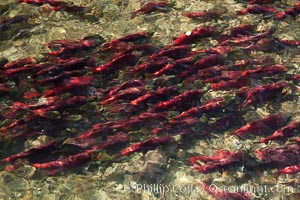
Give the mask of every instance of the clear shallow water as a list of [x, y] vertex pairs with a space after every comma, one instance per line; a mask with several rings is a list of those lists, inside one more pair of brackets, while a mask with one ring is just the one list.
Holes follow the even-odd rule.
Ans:
[[[27, 164], [13, 172], [1, 171], [1, 198], [6, 199], [102, 199], [108, 198], [115, 199], [177, 199], [204, 199], [213, 198], [199, 188], [199, 181], [206, 181], [212, 185], [223, 186], [246, 186], [256, 188], [263, 187], [269, 190], [253, 192], [253, 199], [274, 198], [297, 199], [299, 175], [278, 175], [276, 168], [260, 169], [261, 167], [247, 168], [247, 163], [229, 165], [228, 169], [217, 170], [207, 174], [203, 174], [191, 168], [188, 158], [195, 155], [211, 155], [216, 149], [237, 150], [247, 151], [246, 156], [253, 156], [254, 151], [266, 147], [278, 147], [286, 145], [286, 141], [276, 141], [266, 145], [256, 143], [262, 136], [251, 136], [240, 138], [228, 134], [239, 127], [238, 125], [221, 132], [214, 132], [206, 137], [187, 136], [157, 148], [159, 152], [151, 151], [153, 157], [138, 153], [119, 159], [110, 159], [111, 155], [120, 150], [110, 149], [98, 152], [93, 161], [79, 168], [67, 170], [55, 176], [48, 176], [45, 170], [37, 170], [29, 164], [27, 158], [18, 162]], [[155, 13], [148, 15], [141, 15], [131, 19], [131, 12], [140, 7], [139, 1], [100, 1], [74, 2], [84, 4], [91, 9], [83, 14], [69, 14], [65, 12], [51, 12], [48, 6], [40, 7], [23, 4], [17, 5], [13, 1], [1, 3], [1, 18], [8, 18], [18, 15], [30, 15], [27, 21], [15, 24], [1, 36], [1, 56], [14, 60], [30, 56], [42, 58], [47, 51], [44, 44], [52, 40], [61, 39], [70, 39], [75, 40], [88, 35], [100, 34], [107, 41], [130, 33], [134, 33], [142, 30], [153, 33], [150, 43], [160, 47], [172, 43], [174, 37], [191, 30], [200, 25], [211, 25], [217, 27], [220, 32], [243, 23], [256, 25], [256, 31], [263, 31], [270, 27], [276, 27], [274, 35], [282, 39], [299, 39], [299, 17], [295, 19], [290, 18], [277, 22], [271, 17], [264, 17], [260, 15], [248, 15], [236, 17], [235, 12], [244, 8], [245, 4], [232, 1], [221, 2], [216, 1], [212, 2], [195, 1], [188, 4], [183, 1], [177, 1], [176, 6], [167, 13]], [[101, 122], [105, 119], [117, 120], [131, 117], [118, 113], [118, 107], [110, 106], [100, 107], [97, 102], [101, 101], [100, 97], [95, 101], [84, 106], [57, 114], [53, 113], [54, 117], [58, 117], [62, 113], [66, 116], [72, 115], [66, 127], [61, 128], [61, 122], [45, 122], [39, 127], [50, 134], [30, 136], [14, 142], [10, 139], [2, 140], [1, 158], [17, 153], [24, 149], [45, 143], [61, 134], [71, 138], [89, 129], [93, 124]], [[292, 116], [293, 121], [299, 120], [299, 98], [298, 93], [292, 93], [292, 89], [288, 88], [284, 97], [276, 97], [277, 99], [246, 110], [243, 114], [243, 124], [279, 111]], [[271, 52], [255, 51], [248, 55], [239, 52], [227, 57], [228, 63], [241, 59], [268, 55], [273, 58], [275, 63], [287, 66], [288, 70], [287, 74], [299, 74], [299, 47]], [[191, 20], [180, 15], [183, 11], [193, 11], [213, 9], [223, 13], [219, 19], [210, 21]], [[149, 124], [137, 128], [133, 127], [126, 130], [132, 135], [132, 142], [147, 139], [147, 134], [153, 127]], [[21, 101], [23, 97], [15, 91], [14, 95], [1, 97], [1, 114], [7, 112], [14, 101]], [[192, 134], [203, 131], [202, 123], [211, 123], [220, 118], [220, 113], [212, 113], [201, 117]], [[201, 40], [195, 49], [214, 46], [217, 41], [213, 38]], [[28, 86], [16, 85], [16, 80], [4, 79], [21, 94], [28, 89]], [[215, 92], [210, 90], [199, 103], [205, 100], [224, 95], [228, 92]], [[204, 87], [203, 83], [179, 85], [181, 91]], [[117, 84], [130, 79], [120, 73], [111, 85]], [[72, 154], [72, 148], [67, 146], [58, 154], [62, 156]], [[98, 87], [106, 84], [100, 82], [107, 79], [99, 77], [104, 79], [93, 82], [93, 87]], [[138, 178], [143, 170], [150, 174], [149, 176]], [[6, 121], [2, 118], [1, 127], [10, 123], [13, 119]], [[151, 169], [159, 171], [151, 178]], [[103, 57], [98, 64], [103, 63], [109, 58]], [[19, 119], [25, 114], [21, 112], [15, 117]], [[277, 185], [279, 192], [270, 192]], [[157, 160], [160, 165], [150, 163]], [[294, 2], [287, 2], [287, 5], [292, 6]], [[181, 84], [179, 80], [170, 83]], [[176, 110], [170, 116], [179, 114]], [[269, 80], [255, 80], [264, 82]], [[51, 135], [54, 130], [57, 134]]]

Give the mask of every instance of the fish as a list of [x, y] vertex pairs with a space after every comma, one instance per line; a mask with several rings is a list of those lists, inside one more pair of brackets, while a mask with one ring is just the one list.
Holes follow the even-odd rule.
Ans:
[[69, 56], [73, 55], [76, 52], [83, 50], [87, 50], [95, 48], [97, 45], [102, 43], [103, 42], [103, 38], [102, 37], [98, 35], [93, 35], [95, 36], [87, 36], [77, 41], [63, 40], [54, 40], [47, 43], [46, 42], [46, 47], [50, 49], [54, 49], [57, 51], [52, 51], [48, 53], [51, 56], [59, 57], [68, 55]]
[[11, 25], [17, 23], [24, 21], [25, 21], [31, 16], [27, 15], [29, 16], [25, 15], [19, 15], [11, 18], [5, 19], [4, 19], [0, 21], [0, 30], [3, 31], [8, 30]]
[[224, 81], [222, 80], [216, 83], [211, 83], [210, 88], [215, 91], [220, 90], [225, 90], [238, 89], [242, 87], [244, 87], [250, 84], [250, 79], [244, 78], [238, 78], [240, 79], [232, 80], [228, 80]]
[[217, 131], [218, 132], [222, 130], [224, 130], [230, 128], [234, 125], [238, 123], [240, 123], [239, 122], [241, 118], [241, 114], [239, 113], [232, 113], [234, 114], [230, 114], [224, 117], [222, 117], [213, 123], [207, 126], [199, 133], [201, 136], [208, 135], [209, 133]]
[[6, 84], [4, 83], [0, 83], [0, 92], [1, 94], [6, 93], [12, 91], [10, 87]]
[[244, 45], [248, 43], [252, 43], [257, 41], [263, 38], [272, 36], [275, 30], [274, 28], [270, 28], [262, 32], [258, 33], [254, 35], [239, 35], [235, 37], [230, 37], [226, 39], [222, 40], [219, 40], [218, 46], [219, 45], [232, 45], [230, 46], [237, 45]]
[[2, 163], [7, 163], [12, 162], [16, 160], [24, 157], [29, 156], [35, 152], [42, 150], [44, 150], [50, 148], [54, 148], [52, 147], [58, 144], [58, 140], [54, 139], [47, 142], [47, 143], [36, 146], [29, 149], [24, 150], [21, 152], [11, 156], [5, 158], [0, 161]]
[[237, 12], [237, 15], [244, 15], [249, 13], [252, 14], [271, 14], [275, 12], [276, 11], [276, 7], [272, 6], [264, 6], [258, 5], [254, 5], [250, 7], [248, 7], [242, 10]]
[[205, 102], [201, 105], [199, 106], [193, 107], [183, 112], [170, 121], [170, 123], [174, 123], [179, 120], [181, 120], [188, 117], [198, 117], [202, 115], [203, 113], [212, 112], [217, 110], [223, 107], [225, 104], [226, 103], [224, 98], [220, 97], [221, 98], [217, 98], [209, 100]]
[[41, 108], [32, 110], [33, 113], [38, 115], [47, 117], [49, 111], [58, 110], [64, 109], [70, 107], [80, 106], [87, 102], [88, 101], [88, 97], [84, 96], [74, 96], [67, 99], [58, 101], [53, 104], [48, 106], [48, 107]]
[[300, 40], [286, 40], [280, 39], [279, 41], [285, 45], [290, 46], [299, 46], [300, 44]]
[[220, 55], [216, 54], [211, 54], [213, 55], [208, 55], [201, 59], [197, 61], [192, 65], [185, 70], [179, 74], [179, 77], [184, 78], [188, 76], [201, 69], [202, 69], [218, 65], [223, 65], [224, 63], [224, 57]]
[[188, 102], [190, 102], [194, 99], [196, 99], [203, 95], [204, 91], [205, 90], [199, 89], [195, 90], [193, 90], [187, 91], [181, 94], [174, 97], [169, 100], [156, 104], [152, 110], [155, 112], [160, 111], [164, 111], [168, 109], [175, 109], [182, 108], [182, 106]]
[[66, 83], [61, 86], [53, 88], [55, 89], [46, 90], [41, 94], [45, 97], [48, 97], [58, 95], [66, 92], [70, 92], [74, 89], [79, 89], [83, 87], [89, 86], [95, 78], [96, 77], [90, 76], [80, 76], [78, 77], [72, 77], [65, 82]]
[[260, 78], [268, 76], [277, 75], [275, 74], [280, 74], [284, 73], [287, 69], [284, 65], [276, 64], [278, 65], [266, 66], [258, 66], [253, 69], [254, 70], [246, 70], [242, 72], [241, 77], [256, 78]]
[[142, 106], [146, 104], [146, 103], [150, 101], [152, 102], [156, 100], [158, 101], [164, 97], [168, 97], [168, 96], [176, 91], [177, 87], [175, 86], [169, 86], [171, 87], [167, 87], [159, 88], [156, 90], [148, 92], [144, 95], [137, 98], [131, 101], [130, 104], [133, 106]]
[[217, 46], [211, 48], [198, 50], [195, 52], [204, 53], [216, 54], [223, 55], [233, 51], [233, 48], [231, 46], [227, 45], [220, 45], [218, 46]]
[[105, 105], [117, 100], [121, 99], [126, 100], [132, 100], [144, 94], [145, 92], [145, 88], [143, 87], [132, 87], [122, 90], [118, 93], [100, 102], [102, 103], [99, 104], [104, 105]]
[[81, 70], [85, 67], [87, 60], [86, 58], [79, 58], [74, 57], [70, 58], [64, 62], [57, 65], [53, 65], [48, 67], [45, 67], [34, 74], [37, 76], [44, 75], [46, 74], [52, 76], [57, 76], [66, 71]]
[[244, 35], [244, 36], [248, 35], [249, 36], [253, 34], [254, 30], [254, 26], [249, 24], [240, 24], [239, 26], [235, 27], [233, 27], [228, 30], [230, 32], [227, 34], [221, 34], [218, 39], [219, 43], [224, 42], [234, 37], [238, 37]]
[[112, 97], [114, 95], [115, 95], [122, 90], [123, 90], [134, 87], [141, 87], [146, 85], [144, 84], [146, 84], [144, 80], [133, 80], [131, 81], [125, 82], [121, 84], [108, 89], [103, 92], [104, 97], [102, 98], [106, 99]]
[[77, 12], [84, 11], [85, 9], [85, 7], [83, 6], [79, 6], [75, 5], [63, 4], [65, 5], [57, 6], [53, 6], [50, 8], [54, 11], [58, 11], [73, 12]]
[[159, 51], [149, 56], [150, 59], [156, 59], [161, 57], [165, 57], [165, 56], [170, 58], [177, 59], [181, 58], [186, 56], [189, 51], [190, 53], [191, 47], [192, 46], [186, 45], [179, 45], [177, 46], [168, 46], [163, 48]]
[[[278, 29], [272, 28], [260, 31], [261, 27], [253, 24], [241, 24], [237, 26], [225, 25], [221, 27], [204, 25], [194, 27], [190, 32], [181, 34], [166, 45], [153, 43], [152, 32], [139, 31], [106, 41], [99, 35], [92, 35], [74, 40], [53, 40], [46, 43], [49, 53], [42, 54], [42, 58], [28, 57], [10, 61], [5, 58], [0, 58], [0, 91], [2, 96], [0, 119], [1, 119], [0, 140], [4, 145], [2, 161], [5, 170], [15, 170], [26, 163], [51, 175], [67, 170], [97, 161], [115, 161], [122, 157], [159, 148], [163, 150], [172, 143], [177, 144], [179, 139], [184, 152], [185, 143], [191, 139], [213, 139], [225, 133], [224, 137], [232, 137], [255, 134], [259, 143], [282, 139], [281, 145], [287, 140], [287, 145], [267, 150], [261, 149], [262, 157], [255, 155], [256, 146], [248, 152], [240, 151], [216, 150], [211, 157], [206, 155], [190, 157], [196, 170], [205, 174], [220, 169], [227, 169], [237, 164], [244, 166], [250, 171], [260, 165], [272, 165], [279, 169], [278, 174], [299, 173], [299, 147], [289, 145], [299, 144], [298, 135], [298, 121], [287, 114], [279, 113], [271, 109], [271, 113], [262, 117], [248, 119], [260, 104], [273, 99], [282, 103], [284, 99], [275, 97], [289, 93], [288, 100], [293, 102], [297, 99], [299, 74], [292, 68], [279, 63], [269, 56], [258, 56], [267, 52], [274, 54], [275, 50], [280, 56], [286, 52], [296, 53], [300, 42], [296, 39], [287, 40], [276, 37], [274, 33]], [[49, 0], [32, 0], [32, 4], [46, 4], [55, 10], [75, 12], [79, 11], [71, 3], [69, 8], [59, 1]], [[214, 191], [210, 191], [218, 199], [250, 199], [249, 194]], [[15, 149], [15, 144], [23, 146], [45, 135], [57, 142], [32, 147], [28, 149]], [[284, 15], [297, 16], [297, 11], [293, 7], [291, 11], [285, 10]], [[268, 16], [277, 16], [275, 11]], [[135, 15], [144, 14], [142, 10]], [[223, 17], [225, 13], [217, 13]]]
[[177, 71], [180, 71], [180, 69], [184, 69], [188, 67], [195, 62], [196, 59], [197, 61], [197, 55], [194, 55], [183, 58], [177, 59], [173, 61], [170, 61], [170, 63], [168, 63], [163, 67], [154, 73], [153, 74], [154, 77], [159, 76], [165, 74], [173, 74]]
[[102, 149], [104, 149], [112, 145], [125, 142], [129, 139], [127, 134], [115, 134], [117, 135], [109, 136], [107, 140], [102, 142], [101, 143], [94, 146], [90, 149], [74, 155], [69, 156], [65, 158], [60, 158], [60, 159], [47, 162], [43, 163], [32, 163], [31, 165], [39, 169], [45, 169], [47, 170], [49, 175], [53, 175], [64, 170], [71, 168], [77, 167], [85, 164], [92, 159], [92, 156], [95, 151]]
[[[46, 85], [52, 83], [56, 83], [60, 81], [63, 81], [72, 77], [81, 76], [85, 74], [86, 72], [87, 71], [83, 69], [75, 70], [77, 69], [70, 71], [62, 71], [60, 73], [59, 71], [63, 69], [59, 69], [55, 67], [56, 68], [51, 68], [57, 71], [55, 72], [59, 72], [57, 75], [52, 74], [52, 76], [46, 77], [39, 79], [32, 82], [39, 84], [40, 85]], [[78, 67], [73, 66], [76, 68]], [[46, 73], [46, 70], [45, 71]]]
[[133, 72], [144, 72], [153, 73], [159, 70], [167, 64], [172, 61], [172, 59], [168, 57], [164, 56], [165, 57], [160, 57], [156, 59], [152, 60], [152, 62], [147, 62], [140, 64], [137, 66], [131, 69], [130, 70], [131, 74]]
[[173, 139], [173, 137], [168, 135], [164, 135], [166, 136], [160, 136], [151, 138], [144, 141], [135, 143], [126, 148], [122, 150], [119, 156], [120, 157], [129, 155], [133, 153], [138, 152], [150, 150], [155, 149], [155, 147], [161, 145], [171, 142]]
[[36, 63], [36, 59], [33, 57], [27, 57], [25, 58], [19, 59], [14, 61], [8, 62], [3, 66], [0, 68], [4, 69], [8, 69], [17, 68], [24, 67], [26, 65], [32, 64]]
[[278, 114], [270, 115], [269, 116], [256, 120], [254, 120], [250, 122], [244, 126], [234, 131], [233, 134], [238, 135], [243, 135], [246, 133], [251, 133], [260, 134], [271, 131], [273, 129], [277, 127], [279, 127], [285, 124], [287, 119], [287, 117], [282, 113], [276, 113]]
[[0, 129], [0, 132], [6, 132], [11, 129], [21, 125], [25, 125], [30, 121], [34, 119], [36, 119], [36, 117], [34, 116], [25, 116], [24, 118], [15, 120], [15, 121], [10, 124], [6, 126], [2, 126]]
[[261, 143], [266, 143], [271, 140], [280, 140], [289, 137], [293, 134], [294, 131], [300, 130], [300, 121], [295, 121], [291, 122], [287, 125], [277, 130], [271, 135], [267, 137], [260, 140]]
[[66, 3], [60, 0], [17, 0], [18, 3], [24, 3], [31, 4], [35, 5], [40, 6], [44, 4], [49, 4], [51, 6], [59, 6], [64, 4]]
[[63, 170], [74, 167], [82, 165], [91, 160], [92, 156], [91, 152], [89, 151], [84, 151], [84, 152], [74, 155], [68, 157], [63, 159], [57, 160], [52, 161], [44, 163], [33, 163], [32, 166], [39, 169], [47, 169], [49, 175], [53, 175]]
[[27, 64], [25, 65], [20, 67], [14, 68], [9, 68], [2, 71], [0, 71], [0, 75], [11, 76], [17, 75], [23, 73], [30, 73], [30, 72], [34, 74], [35, 73], [39, 71], [40, 70], [45, 67], [45, 64]]
[[300, 172], [300, 164], [296, 164], [298, 165], [289, 166], [284, 168], [280, 170], [279, 171], [280, 174], [295, 174], [299, 172]]
[[198, 70], [197, 74], [193, 75], [188, 78], [189, 80], [193, 80], [206, 79], [218, 76], [223, 72], [221, 71], [228, 69], [228, 66], [224, 65], [217, 65], [215, 66], [214, 66], [206, 68], [199, 70]]
[[271, 84], [265, 85], [260, 85], [253, 88], [240, 88], [240, 90], [237, 90], [236, 93], [239, 96], [244, 96], [246, 97], [245, 104], [244, 102], [241, 106], [241, 108], [247, 107], [246, 106], [258, 103], [262, 103], [271, 99], [277, 94], [281, 92], [282, 92], [282, 90], [288, 86], [288, 83], [285, 81], [281, 81], [283, 82], [276, 82]]
[[121, 37], [113, 40], [103, 45], [108, 49], [109, 49], [113, 48], [118, 45], [122, 42], [134, 42], [142, 40], [148, 39], [149, 37], [148, 33], [144, 31], [142, 31], [135, 33], [126, 35], [126, 36]]
[[125, 66], [128, 65], [136, 63], [136, 55], [135, 55], [131, 53], [124, 53], [126, 54], [122, 54], [110, 61], [104, 64], [99, 66], [92, 70], [95, 73], [104, 73], [119, 69], [120, 69]]
[[[223, 150], [218, 150], [211, 156], [194, 156], [190, 158], [189, 159], [189, 160], [192, 165], [196, 165], [194, 168], [195, 169], [199, 171], [199, 172], [206, 173], [212, 170], [214, 170], [220, 167], [223, 167], [230, 164], [238, 162], [241, 162], [243, 154], [243, 152], [241, 151], [235, 152]], [[197, 165], [196, 164], [197, 161], [205, 162], [206, 164], [202, 165], [204, 166]]]
[[216, 12], [212, 11], [195, 12], [194, 12], [190, 11], [188, 12], [184, 12], [182, 15], [189, 18], [194, 19], [202, 19], [209, 20], [218, 19], [220, 16], [221, 15]]
[[254, 58], [256, 59], [241, 60], [237, 60], [233, 66], [232, 68], [235, 69], [239, 70], [240, 69], [244, 69], [252, 65], [273, 65], [274, 63], [274, 59], [268, 56], [261, 56], [263, 57]]
[[191, 31], [189, 31], [183, 34], [174, 40], [174, 45], [184, 45], [196, 43], [196, 41], [202, 38], [210, 37], [214, 35], [216, 32], [215, 33], [215, 28], [211, 26], [200, 26]]
[[255, 156], [261, 161], [265, 164], [267, 164], [271, 167], [275, 167], [282, 168], [294, 165], [297, 165], [299, 162], [299, 156], [300, 148], [299, 144], [290, 144], [292, 145], [287, 145], [283, 147], [273, 148], [272, 147], [261, 149], [255, 151]]
[[258, 4], [267, 4], [275, 2], [275, 0], [252, 0], [248, 2], [249, 5]]
[[280, 20], [284, 19], [288, 16], [290, 16], [294, 18], [296, 18], [300, 13], [300, 3], [298, 2], [297, 1], [294, 5], [294, 7], [287, 8], [287, 9], [281, 12], [277, 12], [275, 15], [275, 19]]
[[131, 18], [132, 19], [138, 15], [139, 14], [149, 14], [155, 11], [164, 12], [166, 12], [170, 10], [170, 6], [172, 6], [172, 4], [162, 1], [160, 2], [149, 2], [144, 5], [139, 9], [133, 12]]
[[82, 6], [78, 6], [59, 0], [17, 0], [18, 3], [25, 3], [34, 5], [38, 6], [42, 6], [42, 5], [46, 4], [50, 5], [52, 10], [57, 11], [75, 12], [81, 11], [85, 9], [86, 8]]

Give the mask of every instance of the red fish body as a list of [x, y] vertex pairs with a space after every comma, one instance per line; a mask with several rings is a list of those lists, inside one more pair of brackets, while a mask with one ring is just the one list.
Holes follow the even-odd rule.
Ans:
[[40, 6], [44, 4], [49, 4], [51, 6], [60, 6], [65, 4], [65, 2], [58, 0], [18, 0], [19, 3], [25, 2], [23, 3], [31, 4], [35, 5]]
[[255, 69], [251, 70], [245, 70], [241, 75], [241, 77], [258, 78], [279, 74], [280, 74], [286, 71], [286, 67], [283, 65], [275, 65], [271, 66], [263, 66], [255, 67]]
[[171, 5], [166, 2], [150, 2], [146, 4], [139, 9], [133, 12], [131, 18], [133, 18], [139, 14], [139, 13], [142, 14], [149, 14], [155, 11], [159, 11], [164, 12], [168, 11], [170, 9], [169, 6]]
[[139, 106], [143, 105], [147, 102], [154, 99], [158, 100], [162, 98], [162, 97], [166, 97], [170, 95], [171, 94], [176, 91], [176, 86], [169, 86], [171, 87], [166, 87], [160, 88], [154, 91], [149, 92], [144, 95], [137, 98], [131, 101], [131, 105], [135, 106]]
[[210, 55], [209, 55], [197, 61], [192, 65], [184, 71], [183, 72], [179, 74], [179, 77], [183, 78], [188, 76], [192, 74], [198, 70], [206, 68], [213, 66], [219, 65], [223, 65], [224, 63], [224, 57], [220, 55], [214, 54]]
[[233, 69], [243, 69], [249, 67], [247, 66], [255, 65], [253, 66], [258, 65], [272, 65], [274, 63], [274, 59], [270, 57], [266, 56], [267, 57], [263, 56], [265, 57], [260, 57], [255, 59], [241, 60], [236, 61], [234, 65], [233, 64]]
[[81, 11], [85, 8], [82, 6], [76, 6], [66, 2], [58, 0], [17, 0], [18, 3], [25, 3], [34, 5], [39, 6], [43, 6], [41, 5], [47, 4], [51, 6], [52, 10], [56, 11], [60, 11], [73, 12]]
[[59, 51], [53, 52], [48, 53], [53, 56], [60, 56], [61, 54], [70, 53], [72, 51], [81, 50], [86, 49], [93, 48], [95, 45], [94, 41], [90, 41], [86, 40], [88, 41], [83, 41], [79, 43], [75, 44], [71, 46], [70, 44], [70, 46], [62, 47]]
[[52, 6], [52, 10], [57, 11], [73, 12], [79, 12], [84, 10], [86, 8], [82, 6], [70, 5], [65, 4], [61, 6]]
[[279, 169], [279, 173], [284, 174], [295, 174], [299, 172], [300, 172], [300, 164], [296, 164], [298, 165], [290, 166], [286, 167], [280, 170]]
[[101, 142], [91, 147], [91, 149], [83, 151], [83, 152], [60, 159], [44, 163], [36, 163], [32, 164], [34, 167], [47, 170], [49, 175], [53, 175], [64, 170], [71, 168], [77, 167], [81, 165], [83, 165], [88, 162], [92, 159], [92, 155], [95, 151], [99, 150], [104, 149], [112, 145], [119, 143], [127, 142], [129, 139], [128, 135], [123, 133], [122, 133], [111, 136], [109, 136], [106, 141]]
[[185, 92], [177, 96], [176, 96], [169, 100], [164, 102], [161, 102], [154, 107], [153, 110], [156, 111], [161, 111], [176, 107], [180, 107], [184, 104], [188, 104], [187, 103], [203, 94], [203, 90], [199, 89], [197, 90], [193, 90]]
[[300, 13], [300, 3], [298, 2], [296, 2], [293, 8], [289, 8], [281, 12], [276, 13], [275, 18], [279, 20], [286, 18], [288, 15], [294, 18], [296, 18]]
[[279, 126], [284, 124], [286, 121], [286, 117], [281, 113], [277, 113], [279, 114], [271, 115], [261, 119], [255, 120], [242, 127], [235, 131], [234, 130], [234, 134], [241, 135], [245, 134], [245, 133], [249, 132], [257, 134], [262, 133], [269, 131], [273, 128], [275, 128]]
[[240, 152], [235, 152], [220, 150], [216, 152], [216, 153], [209, 157], [210, 156], [195, 156], [190, 158], [189, 161], [194, 165], [198, 160], [203, 162], [207, 162], [208, 163], [202, 166], [196, 166], [193, 168], [203, 173], [206, 173], [219, 167], [222, 167], [236, 162], [240, 162], [242, 158], [243, 154], [243, 152], [239, 151]]
[[178, 59], [186, 56], [186, 55], [190, 50], [191, 47], [188, 45], [181, 45], [179, 46], [169, 46], [160, 50], [160, 51], [151, 55], [150, 56], [151, 59], [155, 59], [157, 58], [166, 56], [171, 58]]
[[300, 44], [300, 40], [280, 40], [280, 42], [286, 45], [291, 46], [299, 46]]
[[133, 81], [122, 83], [122, 84], [109, 89], [104, 92], [104, 99], [109, 98], [114, 95], [116, 95], [119, 91], [134, 87], [141, 87], [145, 85], [145, 81], [141, 80], [133, 80]]
[[244, 15], [248, 13], [253, 14], [271, 14], [275, 12], [276, 11], [276, 7], [270, 6], [264, 6], [258, 5], [254, 5], [254, 6], [246, 8], [242, 10], [237, 13], [239, 15]]
[[267, 4], [275, 2], [275, 0], [252, 0], [247, 3], [251, 5], [256, 4]]
[[219, 18], [220, 15], [216, 12], [211, 12], [213, 11], [209, 12], [209, 11], [207, 12], [186, 12], [182, 14], [182, 15], [192, 19], [201, 19], [210, 20]]
[[120, 156], [125, 156], [133, 153], [136, 152], [144, 151], [153, 149], [157, 146], [165, 144], [169, 142], [173, 139], [172, 136], [161, 136], [157, 137], [151, 138], [145, 141], [136, 143], [124, 149], [120, 154]]
[[74, 70], [70, 71], [64, 71], [57, 75], [51, 76], [46, 78], [40, 79], [36, 81], [34, 81], [40, 85], [44, 85], [49, 83], [53, 83], [65, 80], [66, 79], [77, 76], [81, 76], [87, 72], [84, 70]]
[[46, 97], [55, 96], [53, 95], [58, 95], [65, 92], [69, 92], [73, 89], [79, 88], [82, 87], [89, 86], [92, 82], [94, 79], [94, 77], [90, 76], [82, 76], [80, 77], [72, 77], [66, 84], [55, 88], [51, 90], [46, 90], [43, 95]]
[[205, 79], [213, 77], [221, 74], [223, 70], [229, 69], [228, 68], [228, 66], [222, 65], [217, 65], [215, 66], [214, 66], [206, 68], [199, 70], [198, 71], [197, 75], [195, 75], [199, 78], [203, 78]]
[[225, 102], [224, 103], [224, 98], [218, 98], [210, 100], [209, 100], [202, 105], [197, 107], [190, 108], [189, 110], [183, 112], [179, 115], [174, 118], [171, 122], [174, 121], [181, 120], [187, 117], [190, 117], [199, 116], [203, 113], [210, 112], [212, 112], [223, 107]]
[[149, 62], [143, 63], [130, 70], [130, 72], [135, 72], [139, 71], [153, 73], [160, 69], [170, 62], [171, 62], [171, 59], [165, 56], [166, 57], [162, 57], [155, 59], [151, 62]]
[[256, 42], [261, 39], [272, 35], [274, 33], [274, 29], [271, 28], [265, 31], [266, 32], [259, 33], [255, 35], [242, 35], [235, 37], [231, 37], [225, 40], [223, 40], [219, 41], [219, 45], [243, 45], [248, 43], [252, 44], [250, 43]]
[[210, 132], [219, 131], [230, 128], [232, 126], [236, 123], [238, 123], [241, 118], [240, 114], [238, 113], [234, 113], [236, 114], [231, 114], [227, 116], [223, 117], [219, 119], [215, 122], [214, 123], [209, 125], [202, 131], [201, 131], [200, 135], [206, 135], [210, 133]]
[[16, 160], [17, 159], [28, 156], [31, 154], [33, 154], [35, 151], [47, 149], [47, 148], [52, 147], [58, 143], [58, 141], [56, 140], [52, 140], [46, 143], [47, 144], [42, 144], [38, 146], [34, 147], [31, 148], [23, 151], [19, 153], [8, 157], [1, 160], [1, 162], [5, 162], [4, 163], [8, 162], [12, 162]]
[[216, 83], [212, 83], [210, 87], [211, 87], [211, 89], [216, 91], [217, 90], [227, 90], [236, 89], [246, 86], [250, 84], [250, 80], [248, 79], [242, 78], [240, 78], [236, 80], [231, 80], [223, 81], [221, 80], [220, 82]]
[[229, 30], [230, 32], [230, 37], [236, 37], [240, 35], [248, 35], [252, 34], [254, 30], [254, 26], [252, 25], [244, 24], [242, 24], [236, 27], [234, 27]]
[[99, 66], [93, 70], [96, 73], [102, 73], [112, 71], [120, 68], [126, 65], [135, 63], [136, 59], [136, 56], [133, 54], [129, 53], [127, 54], [123, 54], [112, 60], [103, 65]]
[[287, 82], [279, 82], [275, 83], [263, 86], [258, 86], [247, 90], [243, 89], [236, 92], [238, 93], [236, 94], [244, 96], [244, 93], [246, 96], [246, 100], [242, 107], [256, 103], [260, 103], [270, 99], [277, 93], [281, 92], [284, 88], [288, 85]]
[[6, 63], [4, 66], [0, 67], [4, 69], [9, 69], [22, 67], [29, 64], [34, 64], [36, 62], [34, 58], [32, 57], [28, 57], [26, 58], [21, 59], [14, 61]]
[[85, 58], [79, 58], [73, 57], [75, 58], [71, 58], [62, 63], [48, 67], [45, 67], [37, 72], [36, 75], [42, 75], [47, 74], [51, 76], [56, 76], [60, 74], [60, 73], [64, 73], [66, 71], [70, 71], [83, 69], [87, 61]]
[[43, 64], [27, 64], [27, 65], [15, 68], [9, 68], [5, 70], [1, 71], [0, 70], [0, 75], [4, 75], [9, 76], [16, 75], [22, 73], [28, 73], [30, 72], [34, 74], [35, 72], [40, 70], [40, 69], [45, 67], [45, 65]]
[[144, 94], [145, 89], [143, 88], [145, 87], [132, 87], [122, 90], [118, 93], [114, 95], [109, 98], [102, 101], [101, 104], [102, 105], [108, 104], [112, 102], [120, 99], [127, 100], [132, 100]]
[[219, 46], [218, 46], [206, 49], [197, 50], [197, 52], [202, 53], [218, 54], [223, 55], [232, 51], [232, 47], [228, 45], [221, 45]]
[[283, 139], [292, 135], [294, 131], [299, 131], [300, 129], [300, 121], [296, 121], [288, 124], [288, 125], [281, 128], [277, 130], [271, 135], [265, 138], [260, 140], [261, 143], [266, 143], [271, 140], [278, 140]]
[[63, 108], [78, 106], [82, 105], [88, 101], [88, 98], [85, 96], [74, 96], [68, 99], [64, 100], [63, 100], [56, 102], [52, 105], [49, 105], [48, 107], [36, 109], [32, 111], [32, 112], [41, 116], [45, 116], [46, 117], [49, 111], [56, 110], [65, 109]]
[[185, 33], [183, 34], [178, 38], [174, 40], [174, 45], [183, 45], [195, 43], [198, 39], [209, 37], [213, 36], [215, 34], [215, 30], [213, 27], [209, 26], [200, 26], [193, 30]]
[[290, 166], [295, 165], [299, 163], [300, 146], [297, 144], [291, 144], [293, 145], [288, 145], [283, 147], [277, 148], [268, 148], [257, 150], [255, 153], [256, 157], [264, 163], [274, 167], [278, 167], [281, 168]]
[[109, 46], [106, 48], [113, 48], [115, 47], [122, 42], [135, 42], [140, 40], [147, 39], [148, 37], [148, 36], [147, 32], [141, 31], [136, 33], [135, 33], [124, 36], [113, 40], [107, 43], [106, 46]]
[[174, 73], [178, 70], [178, 71], [183, 68], [183, 69], [194, 63], [194, 61], [196, 58], [196, 56], [191, 56], [187, 57], [175, 60], [174, 61], [167, 64], [162, 68], [154, 73], [153, 76], [159, 76], [163, 74], [168, 74], [168, 72], [173, 74]]

